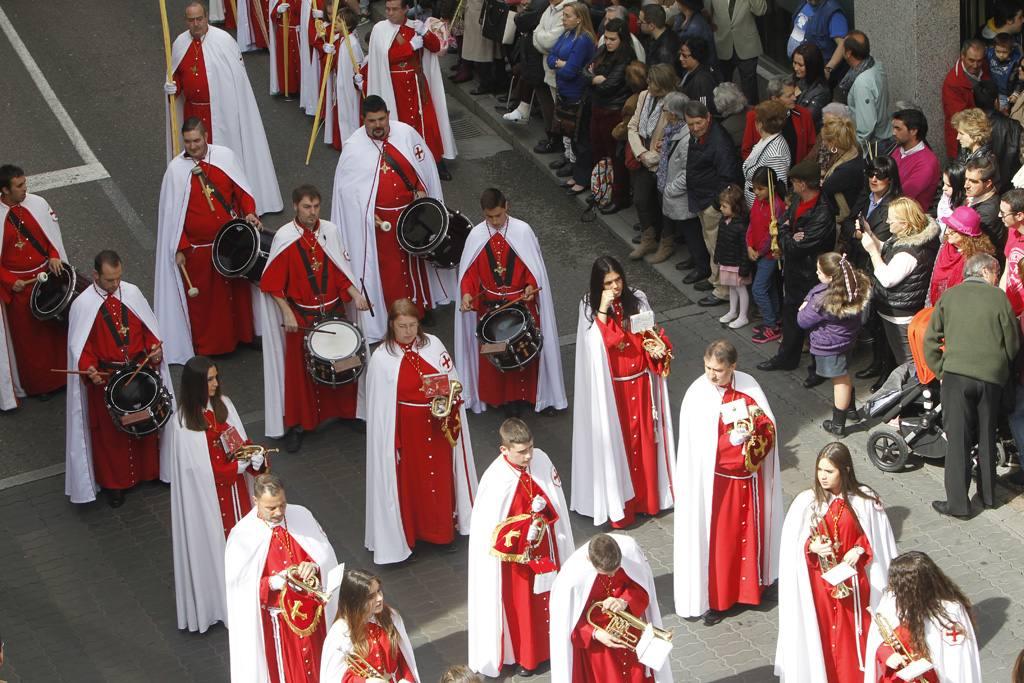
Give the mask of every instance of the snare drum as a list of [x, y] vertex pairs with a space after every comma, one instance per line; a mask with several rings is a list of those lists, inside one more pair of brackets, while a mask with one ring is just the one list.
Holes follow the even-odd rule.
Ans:
[[228, 278], [246, 278], [255, 284], [259, 283], [265, 266], [268, 260], [274, 234], [257, 228], [240, 219], [232, 219], [219, 230], [213, 244], [212, 255], [213, 264], [218, 273]]
[[427, 197], [413, 201], [402, 212], [397, 222], [396, 235], [400, 247], [409, 254], [426, 259], [441, 268], [453, 268], [459, 264], [466, 241], [473, 226], [470, 220], [457, 211], [450, 210], [438, 200]]
[[105, 393], [106, 406], [116, 427], [132, 436], [140, 437], [159, 431], [170, 417], [172, 412], [171, 396], [163, 385], [160, 373], [147, 365], [143, 367], [132, 377], [136, 366], [130, 365], [114, 371], [110, 376]]
[[37, 320], [54, 320], [62, 322], [67, 322], [67, 314], [73, 301], [79, 294], [90, 286], [91, 281], [87, 276], [66, 263], [61, 263], [61, 273], [56, 275], [46, 270], [47, 280], [43, 282], [36, 281], [32, 289], [30, 299], [30, 311]]
[[366, 360], [366, 347], [363, 335], [358, 327], [344, 320], [330, 318], [317, 322], [305, 336], [304, 345], [307, 371], [315, 382], [330, 386], [337, 386], [353, 382], [364, 372]]
[[483, 315], [477, 325], [477, 336], [481, 346], [481, 351], [498, 370], [504, 372], [522, 368], [537, 357], [543, 346], [543, 337], [530, 310], [525, 304], [517, 303], [501, 309], [492, 311]]

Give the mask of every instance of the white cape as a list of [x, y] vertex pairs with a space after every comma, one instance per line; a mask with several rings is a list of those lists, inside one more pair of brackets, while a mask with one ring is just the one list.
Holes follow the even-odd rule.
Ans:
[[[982, 675], [978, 642], [970, 617], [959, 603], [944, 602], [943, 605], [950, 617], [964, 628], [967, 634], [961, 634], [958, 644], [953, 645], [945, 638], [939, 625], [929, 619], [925, 624], [925, 639], [930, 655], [929, 659], [938, 675], [939, 683], [982, 683]], [[865, 683], [874, 683], [876, 679], [876, 661], [875, 654], [882, 641], [874, 620], [869, 631], [866, 649], [869, 654], [865, 669]], [[895, 597], [887, 590], [879, 601], [876, 611], [887, 619], [894, 630], [901, 623], [897, 615]]]
[[[226, 543], [217, 492], [211, 465], [206, 431], [192, 431], [184, 426], [179, 412], [169, 420], [164, 433], [171, 455], [172, 482], [170, 495], [171, 505], [173, 566], [178, 629], [203, 632], [218, 621], [227, 623], [227, 608], [224, 575], [224, 549]], [[237, 430], [242, 439], [247, 438], [243, 424], [232, 402], [224, 395], [223, 400], [228, 412], [227, 423]]]
[[[365, 547], [373, 553], [375, 564], [386, 564], [404, 561], [411, 553], [404, 533], [397, 486], [397, 462], [399, 455], [395, 446], [398, 374], [404, 355], [400, 349], [393, 353], [385, 342], [375, 350], [367, 371], [367, 449], [365, 519]], [[457, 529], [463, 535], [470, 534], [470, 521], [478, 481], [464, 403], [459, 411], [462, 428], [456, 444], [452, 449], [453, 467], [452, 475], [455, 482]], [[426, 334], [427, 344], [416, 349], [425, 361], [443, 373], [448, 365], [447, 374], [451, 380], [458, 380], [459, 376], [443, 343], [434, 335]]]
[[[349, 51], [350, 45], [358, 66], [365, 60], [364, 50], [355, 35], [349, 33], [349, 37], [339, 36], [336, 51], [332, 62], [337, 68], [335, 79], [329, 78], [325, 95], [324, 140], [326, 144], [334, 144], [334, 127], [328, 123], [336, 116], [342, 143], [360, 128], [362, 96], [355, 86], [353, 79], [356, 72]], [[319, 54], [315, 58], [319, 67]]]
[[[717, 457], [718, 429], [721, 407], [721, 396], [716, 386], [704, 374], [691, 384], [681, 404], [679, 422], [680, 435], [675, 476], [676, 485], [685, 492], [676, 508], [674, 516], [674, 593], [676, 613], [684, 617], [699, 617], [709, 609], [708, 592], [708, 572], [712, 502], [715, 478], [714, 467]], [[783, 510], [778, 447], [779, 439], [778, 424], [763, 392], [757, 382], [747, 373], [735, 371], [733, 383], [734, 388], [752, 398], [776, 426], [776, 436], [771, 453], [763, 460], [756, 476], [758, 493], [763, 499], [761, 580], [763, 586], [770, 586], [778, 576], [778, 551], [783, 519]]]
[[[236, 0], [237, 11], [236, 22], [236, 42], [238, 47], [241, 52], [253, 51], [258, 49], [255, 40], [254, 36], [262, 30], [257, 26], [253, 26], [250, 22], [250, 13], [249, 6], [250, 0]], [[264, 3], [266, 0], [251, 0], [259, 5]]]
[[[238, 45], [231, 36], [219, 28], [211, 26], [203, 41], [203, 54], [211, 100], [212, 141], [233, 151], [238, 157], [253, 190], [258, 215], [280, 211], [284, 207], [263, 124]], [[172, 71], [176, 70], [192, 44], [190, 33], [184, 32], [175, 39], [172, 48]], [[179, 96], [176, 101], [178, 107], [177, 120], [181, 126], [183, 113], [183, 99]], [[171, 159], [172, 149], [168, 122], [167, 159]], [[180, 131], [172, 131], [175, 136], [180, 135]], [[238, 11], [242, 14], [242, 2]]]
[[[790, 508], [782, 528], [779, 564], [779, 630], [774, 673], [787, 683], [814, 683], [825, 679], [826, 675], [819, 629], [806, 561], [805, 547], [810, 534], [810, 527], [816, 503], [813, 490], [806, 490], [797, 496]], [[870, 609], [877, 605], [886, 586], [890, 561], [898, 554], [889, 521], [883, 508], [870, 499], [859, 496], [851, 496], [849, 503], [871, 546], [872, 562], [867, 568], [867, 576], [870, 586]], [[866, 649], [865, 660], [874, 658], [874, 650]], [[863, 624], [865, 631], [869, 625]]]
[[[20, 383], [5, 304], [0, 303], [0, 411], [12, 410], [18, 406], [17, 398], [25, 395]], [[57, 217], [47, 201], [39, 195], [28, 193], [21, 204], [33, 217], [41, 228], [44, 234], [58, 252], [62, 262], [68, 262]], [[2, 235], [2, 227], [5, 223], [10, 209], [6, 204], [0, 201], [0, 235]], [[0, 239], [0, 257], [2, 257], [3, 241]], [[41, 261], [46, 259], [40, 254]]]
[[[259, 518], [255, 506], [232, 530], [226, 542], [224, 564], [229, 622], [231, 626], [229, 632], [231, 683], [269, 683], [268, 665], [264, 646], [259, 587], [272, 535], [271, 527]], [[328, 573], [338, 565], [334, 550], [322, 529], [308, 509], [300, 505], [288, 504], [286, 512], [287, 531], [319, 567], [321, 582], [325, 581]], [[327, 626], [333, 623], [337, 609], [336, 591], [324, 608], [322, 619]]]
[[[70, 376], [67, 387], [65, 492], [73, 503], [88, 503], [95, 500], [99, 487], [95, 480], [90, 432], [87, 395], [82, 383], [90, 380], [82, 376]], [[97, 313], [104, 299], [94, 284], [81, 293], [70, 306], [67, 367], [77, 371], [80, 357], [95, 322]], [[156, 317], [142, 293], [135, 285], [122, 281], [119, 289], [120, 297], [133, 314], [138, 317], [156, 338], [162, 339]], [[160, 480], [169, 483], [171, 474], [169, 439], [160, 438]], [[173, 396], [173, 387], [165, 358], [159, 365], [164, 388]]]
[[[352, 649], [348, 623], [340, 618], [330, 627], [323, 645], [321, 658], [319, 680], [325, 683], [332, 682], [340, 682], [348, 671], [346, 656]], [[393, 609], [389, 607], [393, 623], [399, 635], [399, 650], [417, 680], [408, 683], [417, 683], [421, 681], [416, 664], [414, 651], [403, 621], [399, 613]]]
[[[539, 412], [550, 406], [560, 410], [568, 406], [565, 392], [558, 332], [550, 285], [543, 256], [535, 234], [529, 224], [509, 216], [505, 239], [534, 277], [542, 291], [538, 294], [539, 321], [544, 341], [539, 360], [538, 382], [535, 410]], [[479, 340], [476, 334], [478, 318], [476, 311], [463, 312], [456, 308], [455, 315], [456, 364], [461, 368], [465, 380], [463, 396], [470, 410], [476, 413], [485, 412], [486, 406], [479, 398]], [[486, 221], [474, 226], [467, 240], [459, 266], [458, 277], [460, 288], [462, 280], [489, 240], [491, 232]], [[461, 300], [460, 289], [456, 293], [455, 300]]]
[[[397, 121], [398, 112], [391, 78], [388, 54], [392, 42], [401, 27], [386, 20], [376, 23], [370, 33], [367, 78], [367, 94], [381, 96], [387, 104], [391, 119]], [[457, 154], [455, 139], [450, 124], [445, 93], [444, 83], [441, 73], [439, 55], [422, 48], [419, 52], [421, 56], [423, 75], [429, 90], [439, 129], [443, 146], [443, 158], [454, 159]]]
[[[318, 100], [321, 69], [319, 54], [313, 47], [310, 41], [310, 24], [315, 21], [312, 16], [312, 0], [301, 0], [299, 37], [300, 45], [300, 79], [299, 102], [300, 108], [310, 116], [315, 114]], [[318, 0], [317, 5], [323, 4]]]
[[[580, 303], [576, 340], [573, 420], [571, 509], [593, 519], [596, 526], [623, 518], [626, 503], [635, 496], [632, 484], [613, 391], [609, 362], [602, 335], [597, 323], [587, 318], [592, 313], [585, 297]], [[675, 445], [667, 380], [650, 372], [651, 377], [658, 455], [659, 508], [666, 509], [673, 505], [672, 465]], [[641, 290], [633, 290], [639, 301], [639, 311], [651, 310], [646, 296]]]
[[[305, 102], [308, 97], [308, 91], [304, 90], [308, 78], [309, 62], [308, 58], [309, 52], [308, 46], [307, 21], [310, 11], [309, 0], [301, 0], [300, 14], [302, 18], [298, 25], [290, 24], [288, 40], [290, 48], [293, 41], [297, 40], [299, 44], [298, 50], [300, 73], [299, 84], [289, 83], [289, 88], [297, 87], [299, 104], [301, 109], [305, 110]], [[269, 94], [276, 95], [282, 93], [283, 83], [279, 83], [276, 65], [278, 57], [277, 32], [275, 23], [278, 19], [276, 7], [285, 0], [269, 0], [269, 14], [274, 21], [268, 22], [268, 41], [269, 64]], [[289, 4], [295, 0], [288, 0]]]
[[[271, 296], [261, 292], [255, 297], [260, 317], [264, 321], [262, 354], [264, 367], [265, 435], [275, 439], [284, 435], [284, 420], [285, 364], [284, 360], [285, 336], [280, 310]], [[342, 244], [339, 230], [335, 224], [321, 219], [317, 239], [329, 259], [351, 281], [355, 282], [347, 252]], [[293, 220], [279, 228], [275, 233], [265, 271], [283, 251], [299, 239], [300, 233]], [[357, 417], [363, 419], [363, 390], [364, 374], [359, 379], [359, 388], [357, 396]], [[351, 302], [344, 305], [346, 317], [350, 321], [355, 321], [356, 307]]]
[[[514, 653], [506, 625], [502, 597], [502, 561], [490, 552], [496, 526], [508, 518], [508, 511], [519, 484], [519, 474], [500, 454], [481, 476], [473, 511], [468, 548], [468, 665], [472, 670], [490, 677], [498, 677], [502, 665], [514, 663]], [[528, 472], [552, 504], [558, 517], [552, 529], [552, 538], [560, 562], [564, 563], [574, 551], [574, 546], [568, 509], [558, 474], [546, 453], [535, 447]]]
[[[171, 160], [162, 180], [159, 203], [154, 294], [154, 310], [166, 335], [163, 350], [169, 364], [183, 364], [194, 355], [185, 284], [180, 270], [176, 265], [175, 258], [183, 229], [190, 196], [193, 161], [181, 154]], [[252, 197], [252, 190], [233, 152], [226, 147], [210, 144], [204, 160], [225, 172], [235, 184]]]
[[[591, 606], [586, 603], [598, 573], [588, 559], [589, 541], [582, 546], [564, 563], [552, 587], [550, 602], [550, 625], [551, 681], [568, 682], [573, 680], [574, 651], [570, 636], [584, 613]], [[621, 567], [627, 575], [647, 592], [649, 599], [648, 607], [644, 615], [635, 615], [656, 627], [663, 627], [652, 570], [641, 548], [633, 538], [619, 534], [609, 534], [619, 545], [622, 555]], [[661, 669], [653, 672], [656, 683], [672, 683], [671, 659], [668, 659]]]
[[[385, 338], [388, 313], [384, 301], [377, 254], [374, 215], [383, 147], [366, 134], [365, 127], [361, 127], [345, 141], [336, 169], [332, 198], [331, 220], [341, 228], [344, 241], [350, 252], [356, 277], [353, 282], [365, 295], [373, 307], [373, 315], [368, 311], [360, 311], [360, 326], [371, 344]], [[443, 202], [443, 196], [436, 166], [422, 137], [411, 126], [392, 120], [388, 141], [401, 153], [414, 169], [428, 196]], [[414, 297], [420, 301], [428, 298], [435, 307], [450, 302], [457, 294], [454, 269], [439, 269], [427, 261], [426, 266], [430, 292]], [[422, 158], [416, 158], [417, 146]]]

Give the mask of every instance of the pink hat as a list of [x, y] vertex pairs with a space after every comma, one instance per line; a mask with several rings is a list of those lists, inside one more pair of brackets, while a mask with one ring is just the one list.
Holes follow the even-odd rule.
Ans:
[[970, 237], [976, 237], [982, 234], [980, 226], [981, 221], [980, 216], [976, 210], [969, 207], [963, 206], [955, 209], [952, 214], [943, 220], [946, 226], [960, 234]]

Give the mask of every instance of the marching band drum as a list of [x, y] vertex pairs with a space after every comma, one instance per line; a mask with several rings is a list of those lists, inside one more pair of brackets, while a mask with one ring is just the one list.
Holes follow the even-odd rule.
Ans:
[[438, 200], [425, 196], [410, 203], [402, 212], [398, 220], [396, 230], [397, 241], [402, 249], [411, 255], [423, 258], [441, 268], [452, 268], [458, 265], [468, 237], [473, 225], [467, 218], [458, 211], [449, 209]]
[[105, 391], [105, 400], [108, 411], [116, 427], [127, 434], [138, 437], [145, 436], [161, 429], [170, 417], [173, 409], [170, 394], [164, 386], [159, 371], [151, 368], [147, 365], [126, 365], [112, 372]]
[[53, 320], [66, 323], [69, 309], [75, 298], [90, 286], [91, 280], [84, 274], [66, 263], [62, 263], [60, 274], [41, 273], [33, 286], [30, 298], [30, 309], [33, 316], [40, 321]]
[[529, 307], [523, 303], [513, 303], [497, 307], [483, 315], [477, 325], [477, 334], [481, 347], [481, 352], [498, 370], [503, 372], [523, 367], [535, 359], [543, 348], [543, 336]]
[[235, 218], [226, 223], [219, 231], [213, 244], [212, 259], [215, 270], [226, 278], [246, 278], [255, 284], [259, 283], [265, 266], [268, 260], [274, 234], [251, 225], [243, 219]]
[[319, 321], [307, 331], [304, 343], [307, 372], [315, 382], [330, 386], [337, 386], [355, 381], [365, 370], [367, 353], [365, 339], [360, 329], [355, 325], [347, 321], [335, 318], [326, 318]]

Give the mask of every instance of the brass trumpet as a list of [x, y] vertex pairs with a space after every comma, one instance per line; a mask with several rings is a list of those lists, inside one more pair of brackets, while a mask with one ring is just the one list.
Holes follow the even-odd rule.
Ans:
[[261, 445], [254, 444], [242, 445], [227, 455], [227, 461], [232, 462], [241, 461], [246, 462], [250, 462], [254, 456], [262, 454], [265, 458], [264, 463], [267, 472], [270, 472], [269, 454], [279, 452], [278, 448], [268, 448]]
[[461, 383], [455, 379], [450, 382], [450, 390], [448, 396], [436, 396], [431, 399], [430, 406], [430, 410], [433, 417], [438, 418], [446, 418], [451, 414], [453, 407], [460, 396], [463, 388]]
[[322, 590], [320, 580], [317, 574], [313, 574], [307, 579], [303, 580], [298, 573], [298, 566], [291, 566], [285, 571], [284, 576], [287, 583], [293, 588], [298, 591], [306, 593], [312, 596], [325, 605], [330, 599], [330, 594]]
[[666, 378], [670, 373], [670, 365], [673, 358], [672, 352], [668, 349], [667, 345], [664, 341], [651, 327], [643, 331], [643, 339], [642, 344], [644, 349], [653, 356], [664, 358], [664, 370], [661, 375]]
[[[819, 564], [822, 574], [826, 573], [832, 569], [837, 565], [837, 558], [834, 548], [831, 544], [832, 539], [825, 535], [819, 533], [819, 527], [823, 519], [815, 513], [812, 518], [811, 531], [811, 536], [820, 541], [830, 543], [830, 551], [824, 555], [818, 555]], [[845, 581], [835, 586], [830, 595], [836, 599], [844, 599], [848, 597], [853, 593]]]
[[[876, 612], [873, 616], [880, 635], [885, 644], [887, 645], [904, 660], [904, 666], [908, 665], [912, 662], [921, 659], [916, 654], [909, 650], [907, 646], [899, 639], [887, 618]], [[918, 677], [911, 683], [926, 683], [926, 679], [922, 677]]]
[[388, 681], [393, 679], [392, 675], [385, 674], [377, 670], [362, 657], [353, 651], [345, 655], [345, 661], [350, 671], [357, 676], [366, 679], [376, 678]]
[[[588, 610], [586, 615], [587, 621], [593, 628], [604, 630], [616, 641], [634, 652], [640, 639], [648, 624], [641, 619], [626, 611], [605, 610], [599, 602], [595, 602]], [[595, 609], [599, 609], [609, 616], [609, 623], [605, 626], [600, 626], [593, 621], [592, 616]], [[653, 627], [655, 637], [668, 642], [672, 641], [673, 632], [657, 627]]]

